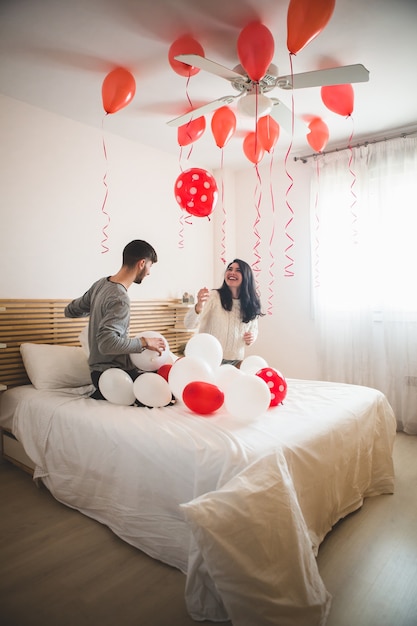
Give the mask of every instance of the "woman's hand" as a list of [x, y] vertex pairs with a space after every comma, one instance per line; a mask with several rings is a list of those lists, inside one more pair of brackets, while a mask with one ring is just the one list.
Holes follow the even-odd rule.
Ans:
[[197, 314], [201, 313], [201, 311], [203, 307], [209, 296], [210, 292], [208, 288], [204, 287], [198, 291], [197, 297], [197, 301], [195, 306], [195, 310]]
[[246, 345], [250, 346], [254, 341], [255, 339], [254, 334], [251, 332], [245, 332], [243, 336], [243, 339]]

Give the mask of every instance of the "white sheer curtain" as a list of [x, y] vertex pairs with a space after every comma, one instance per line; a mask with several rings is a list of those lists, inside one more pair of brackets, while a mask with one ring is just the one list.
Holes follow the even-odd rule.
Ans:
[[385, 393], [397, 416], [398, 428], [410, 434], [417, 434], [417, 138], [403, 137], [319, 156], [312, 163], [313, 168], [311, 201], [312, 279], [315, 314], [319, 335], [321, 378], [375, 387]]

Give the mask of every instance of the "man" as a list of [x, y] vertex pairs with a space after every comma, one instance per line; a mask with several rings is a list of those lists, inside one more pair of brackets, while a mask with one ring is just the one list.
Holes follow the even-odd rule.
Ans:
[[160, 355], [165, 348], [165, 344], [163, 338], [129, 338], [130, 310], [130, 300], [127, 291], [133, 283], [140, 284], [144, 278], [150, 274], [151, 265], [157, 262], [157, 254], [150, 244], [142, 240], [134, 240], [124, 247], [122, 259], [122, 265], [117, 273], [109, 277], [101, 278], [92, 285], [85, 294], [69, 303], [65, 309], [65, 316], [70, 318], [90, 316], [88, 331], [89, 355], [89, 363], [92, 381], [96, 389], [91, 397], [98, 399], [105, 399], [99, 389], [99, 380], [102, 373], [109, 368], [119, 368], [126, 371], [134, 381], [140, 373], [131, 360], [129, 355], [147, 349], [155, 351]]

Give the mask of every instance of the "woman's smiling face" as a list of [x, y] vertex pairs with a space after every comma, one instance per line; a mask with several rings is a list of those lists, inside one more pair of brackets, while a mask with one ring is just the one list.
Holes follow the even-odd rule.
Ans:
[[240, 288], [242, 281], [242, 274], [238, 263], [234, 262], [227, 267], [225, 274], [225, 281], [228, 287], [235, 290]]

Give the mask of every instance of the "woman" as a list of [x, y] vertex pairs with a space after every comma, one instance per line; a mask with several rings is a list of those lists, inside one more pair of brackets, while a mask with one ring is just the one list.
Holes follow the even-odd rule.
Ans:
[[184, 319], [184, 324], [187, 329], [192, 329], [198, 327], [199, 332], [213, 334], [219, 341], [223, 350], [223, 362], [239, 366], [245, 355], [245, 346], [249, 346], [256, 340], [258, 333], [258, 317], [263, 315], [259, 298], [256, 293], [253, 271], [247, 263], [239, 259], [234, 259], [226, 269], [223, 283], [220, 288], [210, 291], [206, 288], [200, 289], [197, 296], [197, 301], [194, 307], [188, 311]]

